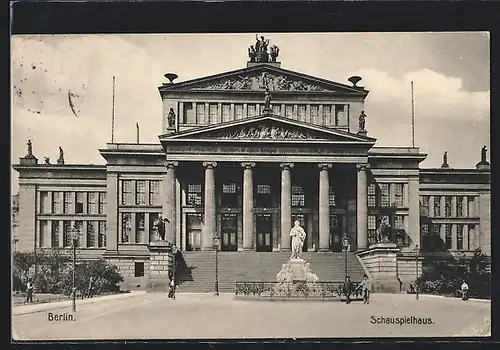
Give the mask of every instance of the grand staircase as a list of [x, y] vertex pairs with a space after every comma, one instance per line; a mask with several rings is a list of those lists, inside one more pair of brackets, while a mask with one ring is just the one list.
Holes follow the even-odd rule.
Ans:
[[[289, 261], [290, 252], [218, 252], [219, 293], [233, 293], [236, 281], [262, 281], [275, 282], [277, 273], [281, 270], [282, 265]], [[178, 257], [176, 276], [179, 287], [178, 292], [205, 293], [214, 292], [215, 278], [215, 252], [183, 252]], [[312, 272], [318, 276], [319, 281], [343, 281], [345, 272], [345, 253], [339, 252], [307, 252], [302, 254], [301, 258], [305, 259], [310, 265]], [[347, 254], [347, 269], [352, 281], [361, 281], [364, 271], [353, 252]]]

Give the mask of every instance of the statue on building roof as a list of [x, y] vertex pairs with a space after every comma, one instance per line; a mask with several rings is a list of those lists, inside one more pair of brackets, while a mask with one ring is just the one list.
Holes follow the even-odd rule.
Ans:
[[44, 157], [45, 164], [50, 164], [50, 158], [48, 157]]
[[248, 54], [250, 59], [250, 62], [255, 62], [257, 53], [256, 52], [256, 51], [253, 45], [251, 45], [248, 50]]
[[448, 158], [447, 151], [445, 151], [443, 155], [443, 163], [441, 167], [444, 168], [448, 168], [449, 166], [448, 162]]
[[271, 62], [276, 62], [277, 58], [279, 54], [279, 50], [278, 46], [274, 45], [272, 46], [271, 46], [270, 50]]
[[59, 146], [59, 157], [57, 161], [57, 165], [58, 164], [64, 165], [65, 164], [64, 157], [64, 152], [61, 146]]
[[265, 97], [264, 110], [271, 110], [271, 102], [272, 98], [270, 93], [269, 88], [266, 88]]
[[169, 128], [175, 127], [175, 121], [176, 117], [173, 108], [170, 108], [170, 109], [169, 113], [167, 117], [168, 125]]
[[27, 156], [31, 156], [29, 157], [33, 156], [33, 151], [32, 144], [31, 140], [28, 140], [27, 144], [28, 148], [27, 152]]
[[366, 115], [364, 111], [361, 111], [361, 113], [359, 117], [359, 131], [365, 131]]
[[256, 42], [254, 46], [250, 46], [249, 51], [250, 62], [269, 62], [269, 53], [268, 51], [269, 39], [265, 39], [263, 35], [262, 37], [261, 35], [260, 40], [257, 34], [256, 35]]
[[487, 151], [487, 147], [488, 146], [484, 145], [481, 150], [481, 163], [486, 164], [487, 162], [486, 157]]

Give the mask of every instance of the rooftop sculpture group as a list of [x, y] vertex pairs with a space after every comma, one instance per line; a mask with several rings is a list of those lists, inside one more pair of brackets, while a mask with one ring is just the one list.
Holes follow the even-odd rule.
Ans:
[[251, 62], [275, 62], [279, 54], [279, 49], [276, 45], [270, 46], [270, 52], [268, 52], [269, 39], [265, 39], [263, 35], [259, 38], [256, 34], [256, 41], [255, 45], [251, 45], [248, 50], [249, 57]]

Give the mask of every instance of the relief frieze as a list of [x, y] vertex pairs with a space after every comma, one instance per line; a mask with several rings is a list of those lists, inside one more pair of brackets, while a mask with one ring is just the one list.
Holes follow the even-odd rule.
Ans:
[[320, 139], [319, 136], [304, 130], [285, 128], [287, 127], [267, 124], [261, 124], [259, 125], [254, 125], [241, 128], [233, 131], [225, 130], [219, 133], [214, 133], [204, 136], [208, 138], [229, 139], [260, 139], [281, 140], [288, 139], [286, 140], [311, 139]]

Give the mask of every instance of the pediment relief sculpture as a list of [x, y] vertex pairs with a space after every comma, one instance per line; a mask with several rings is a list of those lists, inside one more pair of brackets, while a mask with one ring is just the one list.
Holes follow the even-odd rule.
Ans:
[[309, 132], [297, 129], [291, 129], [283, 126], [275, 125], [260, 124], [260, 125], [245, 126], [237, 130], [232, 131], [224, 130], [219, 133], [215, 133], [207, 136], [222, 139], [269, 139], [273, 140], [294, 139], [320, 139], [320, 137]]
[[297, 79], [292, 79], [287, 76], [263, 72], [259, 75], [249, 76], [239, 75], [241, 76], [227, 78], [217, 82], [210, 82], [196, 87], [193, 89], [222, 90], [237, 90], [264, 91], [268, 89], [271, 91], [328, 91], [318, 85], [313, 84]]

